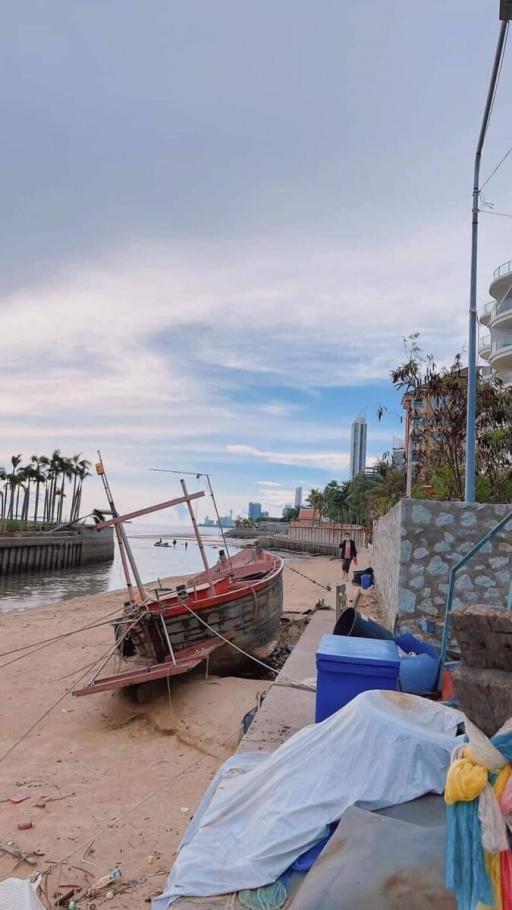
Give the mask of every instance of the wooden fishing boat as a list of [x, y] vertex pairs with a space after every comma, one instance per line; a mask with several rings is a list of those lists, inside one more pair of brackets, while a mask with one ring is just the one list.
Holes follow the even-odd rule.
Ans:
[[[191, 503], [205, 492], [189, 494], [182, 479], [183, 497], [120, 517], [116, 511], [101, 461], [96, 469], [103, 479], [113, 517], [97, 527], [113, 526], [116, 532], [129, 596], [122, 615], [113, 621], [115, 640], [112, 651], [122, 662], [122, 670], [107, 676], [101, 675], [111, 656], [107, 657], [88, 685], [72, 693], [78, 696], [141, 684], [158, 678], [175, 676], [189, 671], [206, 661], [211, 672], [224, 674], [238, 670], [252, 658], [262, 660], [270, 654], [276, 644], [282, 611], [282, 559], [257, 547], [245, 548], [233, 556], [221, 549], [218, 562], [209, 567]], [[141, 581], [123, 526], [123, 521], [183, 502], [187, 503], [205, 569], [173, 589], [158, 587], [148, 595]]]

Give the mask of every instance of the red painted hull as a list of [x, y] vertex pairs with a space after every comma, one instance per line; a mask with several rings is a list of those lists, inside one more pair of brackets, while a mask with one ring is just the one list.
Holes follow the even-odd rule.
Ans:
[[281, 558], [256, 548], [246, 548], [231, 559], [222, 559], [207, 573], [200, 573], [175, 590], [160, 589], [156, 597], [137, 607], [127, 607], [125, 615], [114, 621], [119, 654], [127, 661], [128, 669], [112, 676], [102, 677], [73, 694], [81, 695], [134, 685], [154, 679], [188, 672], [207, 658], [211, 672], [230, 673], [251, 659], [246, 656], [261, 657], [269, 653], [278, 636], [282, 607], [282, 577], [283, 563]]

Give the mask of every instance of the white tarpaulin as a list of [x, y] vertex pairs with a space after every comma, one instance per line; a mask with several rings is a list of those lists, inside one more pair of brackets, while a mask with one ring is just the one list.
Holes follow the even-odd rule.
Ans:
[[0, 910], [44, 910], [43, 905], [37, 896], [37, 884], [21, 879], [12, 877], [7, 879], [0, 883]]
[[165, 910], [178, 896], [210, 896], [259, 887], [273, 882], [306, 850], [323, 836], [329, 823], [339, 820], [347, 808], [355, 804], [373, 810], [409, 801], [429, 792], [442, 793], [458, 724], [465, 719], [460, 712], [416, 696], [392, 692], [369, 691], [360, 695], [338, 712], [321, 723], [301, 729], [275, 752], [244, 773], [222, 777], [208, 804], [184, 839], [162, 895], [153, 902], [153, 910]]

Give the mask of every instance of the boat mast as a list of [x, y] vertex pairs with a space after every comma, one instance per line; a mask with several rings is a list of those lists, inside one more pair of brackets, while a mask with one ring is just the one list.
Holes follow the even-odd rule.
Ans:
[[187, 504], [194, 531], [206, 573], [208, 578], [209, 586], [212, 587], [212, 581], [210, 569], [206, 555], [201, 535], [197, 523], [188, 491], [186, 485], [185, 481], [182, 477], [180, 481]]
[[[123, 524], [117, 521], [114, 526], [119, 548], [121, 559], [129, 596], [132, 603], [136, 602], [128, 564], [130, 564], [140, 597], [143, 600], [147, 598], [147, 594], [143, 585]], [[106, 473], [104, 467], [100, 451], [98, 450], [99, 463], [96, 466], [96, 472], [101, 477], [109, 505], [112, 516], [114, 519], [119, 517], [113, 498]]]
[[212, 487], [209, 474], [205, 474], [205, 475], [213, 504], [219, 527], [224, 545], [225, 546], [226, 554], [231, 566], [231, 558], [229, 552], [227, 541], [221, 521], [214, 493]]

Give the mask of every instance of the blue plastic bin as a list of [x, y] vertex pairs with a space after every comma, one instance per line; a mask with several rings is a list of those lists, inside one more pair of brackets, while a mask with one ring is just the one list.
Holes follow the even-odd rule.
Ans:
[[361, 577], [361, 588], [365, 590], [370, 588], [374, 583], [374, 579], [372, 575], [368, 574], [363, 574]]
[[351, 637], [327, 634], [322, 637], [316, 654], [317, 676], [317, 686], [315, 719], [318, 723], [333, 714], [362, 692], [375, 689], [397, 690], [400, 665], [400, 660], [397, 647], [394, 641]]
[[405, 692], [415, 694], [429, 693], [435, 690], [440, 668], [440, 658], [437, 649], [433, 646], [416, 638], [411, 633], [407, 632], [395, 638], [396, 644], [404, 651], [417, 655], [401, 657], [400, 676], [400, 688]]

